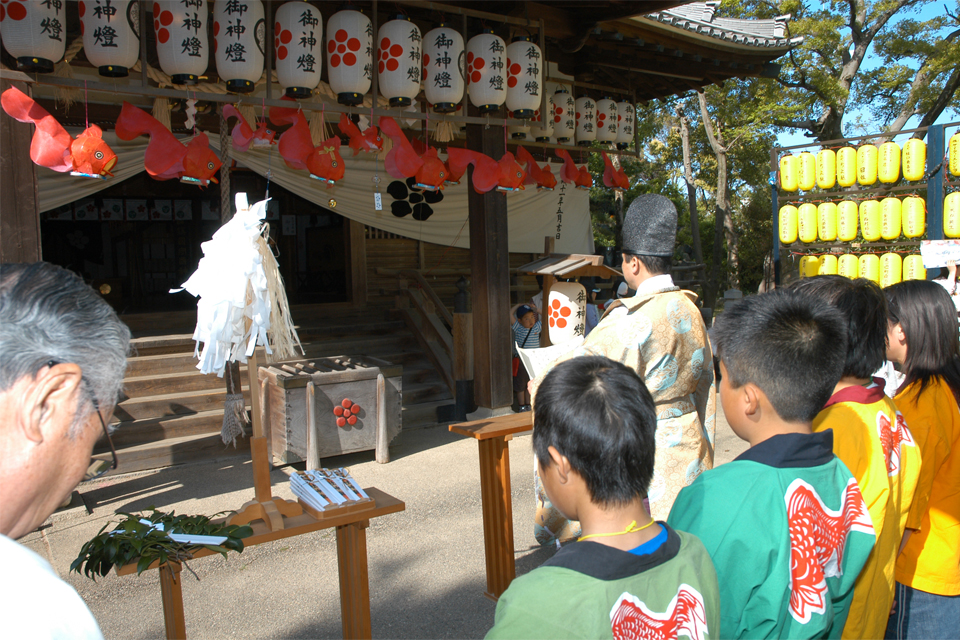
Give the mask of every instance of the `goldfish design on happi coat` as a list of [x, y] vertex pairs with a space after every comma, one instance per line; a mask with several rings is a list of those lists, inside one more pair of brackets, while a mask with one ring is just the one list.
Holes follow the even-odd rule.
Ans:
[[232, 117], [236, 117], [238, 121], [231, 132], [233, 149], [243, 152], [247, 151], [251, 145], [255, 147], [262, 146], [268, 146], [274, 143], [275, 132], [267, 128], [266, 120], [260, 121], [256, 130], [252, 128], [240, 112], [232, 104], [223, 106], [223, 116], [225, 121]]
[[567, 183], [573, 183], [577, 189], [588, 190], [593, 187], [593, 178], [585, 164], [578, 168], [568, 152], [563, 149], [556, 149], [556, 155], [564, 161], [564, 166], [561, 170], [561, 179]]
[[3, 109], [11, 117], [21, 122], [31, 123], [36, 126], [31, 142], [30, 157], [34, 163], [62, 173], [69, 172], [74, 175], [104, 179], [112, 175], [111, 170], [117, 162], [117, 155], [102, 138], [102, 129], [96, 125], [91, 125], [74, 139], [54, 117], [31, 98], [15, 87], [9, 87], [0, 97]]
[[216, 172], [221, 168], [222, 162], [209, 146], [209, 141], [205, 133], [200, 132], [185, 146], [162, 124], [150, 115], [124, 100], [122, 109], [116, 123], [115, 130], [117, 137], [123, 140], [132, 140], [141, 135], [147, 135], [151, 138], [145, 151], [144, 166], [150, 176], [158, 180], [179, 179], [183, 182], [188, 182], [206, 186], [211, 182], [217, 183]]
[[615, 167], [605, 151], [601, 150], [601, 154], [603, 158], [604, 164], [603, 182], [607, 187], [611, 187], [622, 190], [629, 190], [630, 186], [630, 182], [622, 166]]
[[709, 631], [707, 627], [705, 605], [702, 596], [697, 589], [687, 584], [681, 584], [677, 592], [663, 613], [652, 612], [642, 601], [626, 591], [619, 597], [610, 614], [613, 637], [617, 640], [666, 640], [686, 636], [692, 640], [702, 640]]
[[785, 496], [791, 551], [791, 590], [789, 611], [793, 618], [802, 624], [806, 624], [814, 613], [821, 614], [826, 610], [825, 595], [827, 591], [826, 578], [842, 575], [842, 563], [845, 545], [850, 531], [859, 531], [874, 536], [874, 530], [868, 510], [855, 479], [851, 477], [841, 498], [840, 510], [834, 511], [829, 509], [812, 486], [801, 479], [794, 480], [787, 489]]
[[882, 412], [877, 413], [877, 426], [879, 438], [885, 455], [886, 468], [889, 476], [895, 476], [900, 472], [901, 446], [917, 446], [902, 414], [898, 411], [896, 415], [896, 424], [892, 425], [886, 415]]
[[544, 190], [551, 191], [555, 188], [557, 181], [550, 168], [549, 163], [546, 163], [541, 167], [526, 149], [521, 146], [517, 148], [517, 160], [521, 163], [526, 165], [527, 176], [524, 180], [525, 184], [536, 184], [538, 191]]
[[341, 134], [345, 135], [349, 138], [349, 142], [348, 146], [354, 151], [353, 155], [355, 156], [361, 151], [372, 152], [376, 153], [382, 150], [383, 142], [383, 138], [379, 129], [375, 126], [371, 125], [366, 130], [361, 133], [360, 129], [350, 118], [347, 113], [343, 113], [338, 124]]

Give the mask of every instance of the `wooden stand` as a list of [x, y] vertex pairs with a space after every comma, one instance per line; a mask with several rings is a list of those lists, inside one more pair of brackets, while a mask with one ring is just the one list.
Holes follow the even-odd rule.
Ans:
[[486, 596], [496, 601], [516, 576], [515, 568], [511, 486], [508, 443], [514, 434], [532, 430], [532, 412], [525, 412], [451, 425], [449, 431], [478, 439], [487, 585]]
[[353, 501], [334, 508], [326, 509], [322, 511], [317, 510], [308, 505], [302, 500], [297, 500], [304, 512], [312, 516], [318, 520], [328, 520], [332, 518], [350, 514], [352, 515], [367, 510], [373, 509], [376, 505], [372, 499], [364, 499], [366, 500]]

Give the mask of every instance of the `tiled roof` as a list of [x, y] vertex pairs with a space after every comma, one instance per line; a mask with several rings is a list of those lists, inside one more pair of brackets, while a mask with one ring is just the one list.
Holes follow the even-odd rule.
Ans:
[[786, 22], [791, 18], [790, 14], [770, 19], [741, 19], [717, 17], [715, 12], [721, 3], [717, 0], [703, 2], [695, 2], [678, 6], [668, 10], [644, 15], [649, 19], [713, 38], [747, 46], [771, 48], [790, 48], [803, 43], [803, 37], [787, 37]]

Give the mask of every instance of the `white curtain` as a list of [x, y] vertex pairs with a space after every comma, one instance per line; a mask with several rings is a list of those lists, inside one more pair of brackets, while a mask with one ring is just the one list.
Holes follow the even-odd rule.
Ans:
[[[342, 147], [347, 171], [344, 179], [331, 188], [309, 177], [308, 172], [288, 169], [275, 147], [238, 152], [231, 147], [228, 152], [238, 163], [265, 177], [269, 171], [271, 180], [305, 199], [331, 209], [340, 215], [388, 232], [445, 246], [469, 247], [468, 196], [469, 183], [465, 175], [460, 185], [444, 188], [441, 201], [429, 204], [432, 214], [424, 221], [414, 219], [412, 213], [400, 218], [391, 213], [395, 198], [386, 190], [393, 181], [372, 154], [361, 154], [354, 159], [348, 147]], [[555, 251], [565, 253], [594, 253], [590, 220], [588, 192], [559, 185], [553, 192], [538, 192], [533, 187], [507, 195], [509, 252], [541, 253], [547, 236], [555, 237]], [[91, 195], [143, 170], [143, 158], [148, 139], [141, 137], [129, 142], [119, 141], [113, 132], [104, 132], [104, 138], [119, 157], [113, 178], [105, 181], [73, 177], [38, 167], [40, 210], [46, 211]], [[382, 211], [376, 211], [374, 205], [375, 184], [372, 178], [380, 176]], [[209, 135], [211, 147], [219, 152], [219, 138]], [[296, 213], [281, 211], [280, 215]]]

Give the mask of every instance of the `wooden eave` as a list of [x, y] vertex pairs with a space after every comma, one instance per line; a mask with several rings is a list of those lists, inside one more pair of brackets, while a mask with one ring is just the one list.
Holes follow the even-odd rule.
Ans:
[[551, 276], [555, 278], [596, 277], [608, 278], [614, 276], [622, 276], [621, 272], [603, 264], [603, 257], [596, 255], [574, 254], [552, 254], [518, 267], [517, 272], [545, 276]]

